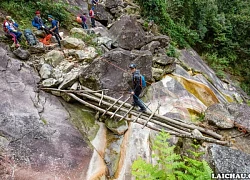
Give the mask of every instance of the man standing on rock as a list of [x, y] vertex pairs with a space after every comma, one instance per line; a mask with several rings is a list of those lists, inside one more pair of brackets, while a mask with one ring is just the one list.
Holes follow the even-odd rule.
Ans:
[[135, 90], [131, 91], [131, 93], [133, 96], [133, 101], [134, 101], [132, 105], [135, 106], [139, 106], [140, 108], [139, 112], [146, 112], [146, 109], [141, 99], [139, 99], [139, 95], [141, 94], [142, 89], [141, 82], [141, 78], [140, 71], [136, 69], [136, 65], [131, 63], [129, 67], [132, 74], [132, 78], [133, 88]]
[[95, 28], [96, 27], [95, 22], [95, 16], [94, 11], [94, 7], [92, 7], [89, 12], [89, 15], [91, 19], [91, 24], [92, 28]]

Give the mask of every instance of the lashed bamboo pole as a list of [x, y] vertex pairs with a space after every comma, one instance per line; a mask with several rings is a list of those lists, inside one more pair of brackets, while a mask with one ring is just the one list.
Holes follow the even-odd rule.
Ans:
[[[222, 136], [218, 134], [217, 133], [210, 130], [205, 129], [201, 127], [189, 124], [186, 124], [179, 121], [174, 120], [170, 118], [157, 114], [155, 114], [155, 118], [156, 117], [160, 119], [156, 119], [164, 123], [168, 123], [168, 122], [176, 124], [179, 126], [180, 126], [194, 130], [195, 129], [199, 130], [199, 131], [207, 134], [211, 136], [216, 138], [217, 139], [222, 139]], [[104, 99], [105, 98], [109, 100], [115, 101], [117, 99], [104, 95]], [[127, 103], [126, 103], [123, 105], [129, 108], [131, 107], [131, 105]], [[85, 90], [90, 90], [90, 89], [83, 86], [81, 87]], [[97, 93], [92, 93], [95, 95], [99, 97], [101, 96], [101, 95]], [[123, 101], [118, 101], [118, 103], [123, 103]], [[151, 114], [147, 112], [146, 112], [145, 113], [149, 115]]]
[[[222, 139], [222, 136], [210, 130], [207, 130], [201, 127], [190, 124], [186, 124], [182, 122], [157, 114], [155, 114], [154, 117], [155, 121], [159, 121], [166, 124], [170, 125], [170, 126], [174, 124], [175, 127], [182, 127], [187, 128], [192, 130], [196, 129], [213, 137], [218, 139]], [[98, 93], [97, 92], [83, 86], [80, 87], [85, 90], [80, 90], [83, 92], [87, 92], [91, 93], [101, 99], [102, 95]], [[116, 101], [117, 99], [104, 95], [103, 96], [103, 98], [108, 100], [115, 101]], [[126, 107], [130, 108], [131, 106], [130, 104], [126, 103], [123, 101], [118, 100], [118, 104], [119, 103], [124, 103], [125, 108]], [[46, 90], [52, 90], [57, 91], [66, 92], [69, 90], [60, 90], [52, 88], [46, 88]], [[147, 118], [147, 116], [151, 116], [150, 115], [150, 113], [146, 112], [141, 117], [141, 118]], [[136, 112], [131, 111], [131, 115], [132, 114], [136, 116], [139, 114]], [[75, 92], [81, 92], [79, 91], [72, 91]], [[145, 115], [146, 114], [148, 115], [145, 117]], [[100, 92], [102, 91], [97, 91]], [[44, 87], [43, 89], [45, 89]]]
[[[196, 139], [205, 141], [209, 142], [214, 143], [225, 145], [229, 143], [225, 141], [220, 141], [210, 138], [199, 136], [195, 136], [184, 134], [180, 134], [173, 132], [168, 132], [172, 135], [175, 135], [180, 137]], [[79, 98], [75, 95], [71, 93], [66, 93], [70, 96], [79, 102], [83, 104], [88, 107], [92, 108], [103, 113], [105, 110], [92, 104], [85, 101]], [[161, 129], [154, 127], [148, 124], [146, 126], [151, 129], [158, 131], [161, 131]], [[137, 122], [138, 123], [143, 125], [144, 123], [144, 121], [141, 121], [139, 118]], [[126, 118], [123, 118], [130, 122], [133, 121], [132, 119], [124, 117]], [[112, 115], [115, 113], [108, 111], [107, 113], [108, 115]], [[121, 115], [115, 114], [114, 116], [118, 117], [122, 117]]]
[[143, 127], [141, 128], [143, 129], [154, 115], [155, 115], [156, 111], [159, 109], [160, 105], [159, 103], [158, 105], [154, 112], [152, 112], [152, 113], [145, 123]]
[[[186, 134], [190, 134], [187, 132], [182, 130], [171, 126], [163, 123], [159, 123], [156, 119], [155, 121], [152, 117], [151, 121], [158, 125], [159, 125], [166, 128], [170, 129], [179, 133]], [[96, 102], [99, 102], [99, 98], [94, 97], [88, 94], [84, 94], [80, 93], [82, 94], [79, 93], [78, 95], [82, 96]], [[109, 106], [112, 104], [108, 102], [107, 102], [104, 100], [102, 104], [105, 105]], [[146, 120], [149, 118], [145, 116], [141, 116], [140, 118], [144, 120]], [[128, 110], [125, 108], [120, 108], [120, 110], [125, 112]], [[131, 115], [132, 114], [136, 116], [139, 113], [135, 113], [131, 111]], [[118, 108], [118, 106], [114, 105], [114, 108]], [[141, 112], [140, 114], [142, 114]]]

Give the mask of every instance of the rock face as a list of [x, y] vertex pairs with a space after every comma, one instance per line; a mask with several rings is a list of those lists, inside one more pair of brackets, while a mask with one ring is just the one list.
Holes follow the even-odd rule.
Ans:
[[71, 118], [68, 112], [57, 98], [44, 92], [39, 92], [36, 87], [40, 79], [29, 66], [17, 60], [8, 57], [7, 53], [4, 49], [0, 48], [0, 96], [1, 100], [0, 107], [0, 131], [1, 137], [5, 137], [9, 142], [7, 154], [14, 155], [16, 164], [15, 171], [15, 179], [23, 179], [23, 177], [30, 180], [58, 178], [63, 180], [70, 176], [73, 179], [82, 179], [87, 173], [88, 167], [93, 151], [83, 139], [81, 134], [67, 121]]
[[215, 104], [211, 106], [205, 111], [205, 116], [204, 120], [208, 121], [210, 123], [217, 126], [218, 127], [223, 129], [230, 128], [234, 127], [234, 120], [235, 120], [233, 116], [229, 113], [225, 106], [226, 105], [220, 104]]
[[[151, 66], [152, 64], [152, 55], [150, 51], [129, 51], [118, 48], [113, 50], [112, 50], [105, 54], [103, 59], [97, 59], [92, 62], [90, 66], [83, 68], [79, 78], [81, 83], [82, 84], [91, 88], [95, 89], [99, 89], [101, 88], [106, 89], [106, 88], [111, 90], [112, 95], [116, 96], [120, 95], [120, 91], [129, 90], [129, 86], [128, 81], [132, 79], [130, 74], [123, 71], [128, 69], [130, 63], [135, 63], [143, 75], [145, 75], [146, 79], [149, 80], [152, 78]], [[114, 66], [118, 66], [123, 69], [123, 70], [116, 67]]]
[[250, 132], [250, 107], [244, 104], [229, 103], [227, 104], [215, 104], [211, 106], [206, 110], [205, 115], [205, 121], [206, 119], [209, 123], [210, 122], [220, 128], [231, 128], [235, 126], [238, 127], [242, 127], [248, 132]]
[[218, 145], [211, 145], [208, 150], [210, 163], [214, 168], [216, 174], [221, 173], [250, 173], [250, 155], [237, 150], [231, 149], [231, 148]]
[[[237, 101], [239, 100], [234, 97], [238, 97], [240, 98], [242, 102], [241, 94], [238, 93], [236, 89], [232, 84], [228, 84], [220, 80], [216, 75], [214, 71], [210, 68], [206, 64], [194, 50], [190, 49], [187, 49], [180, 51], [180, 55], [179, 59], [183, 64], [183, 66], [186, 66], [189, 70], [194, 71], [193, 77], [199, 81], [205, 84], [214, 92], [221, 103], [225, 103], [230, 102]], [[203, 78], [201, 74], [201, 73], [208, 78]]]
[[21, 49], [22, 48], [19, 48], [13, 51], [13, 53], [19, 58], [23, 60], [28, 60], [30, 56], [30, 55], [29, 51]]
[[145, 33], [140, 25], [141, 24], [138, 24], [135, 18], [130, 16], [124, 16], [118, 21], [116, 21], [110, 29], [109, 32], [113, 39], [118, 42], [119, 47], [120, 47], [127, 50], [138, 49], [147, 43], [146, 42]]

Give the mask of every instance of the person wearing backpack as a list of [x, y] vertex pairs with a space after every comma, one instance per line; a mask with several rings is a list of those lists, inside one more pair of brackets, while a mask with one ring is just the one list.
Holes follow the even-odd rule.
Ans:
[[3, 25], [3, 29], [6, 34], [7, 35], [11, 36], [13, 41], [14, 41], [15, 47], [19, 47], [20, 45], [18, 41], [22, 41], [21, 40], [22, 33], [19, 31], [18, 30], [18, 24], [15, 22], [14, 21], [11, 17], [12, 16], [6, 16], [6, 20], [5, 18]]
[[88, 29], [87, 24], [86, 25], [87, 17], [85, 12], [84, 14], [80, 16], [81, 20], [82, 20], [82, 24], [81, 24], [83, 29]]
[[59, 21], [55, 20], [52, 15], [48, 15], [48, 19], [51, 23], [51, 27], [49, 29], [50, 33], [54, 35], [57, 41], [60, 48], [61, 48], [61, 45], [60, 40], [62, 40], [61, 36], [59, 34]]
[[[133, 91], [131, 91], [131, 93], [133, 96], [133, 101], [132, 105], [135, 106], [139, 106], [140, 108], [139, 112], [146, 112], [146, 108], [143, 103], [141, 99], [139, 99], [139, 97], [142, 91], [143, 86], [145, 86], [145, 82], [144, 76], [142, 79], [142, 75], [141, 75], [139, 70], [136, 69], [136, 65], [131, 63], [129, 67], [132, 74]], [[144, 82], [141, 81], [143, 81], [144, 79]]]
[[96, 27], [95, 22], [95, 16], [94, 11], [94, 7], [92, 7], [89, 12], [89, 15], [91, 19], [91, 24], [92, 28], [95, 28]]

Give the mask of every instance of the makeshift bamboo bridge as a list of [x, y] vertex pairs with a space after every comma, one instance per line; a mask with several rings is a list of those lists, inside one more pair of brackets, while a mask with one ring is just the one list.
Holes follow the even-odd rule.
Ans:
[[[105, 90], [94, 91], [86, 87], [81, 86], [81, 90], [64, 90], [52, 88], [41, 88], [41, 89], [49, 92], [56, 91], [67, 94], [70, 97], [84, 105], [100, 112], [101, 116], [107, 115], [117, 121], [125, 120], [129, 122], [138, 123], [142, 125], [142, 128], [147, 127], [154, 130], [159, 131], [163, 130], [167, 132], [172, 135], [187, 138], [191, 138], [208, 142], [220, 144], [225, 145], [229, 145], [229, 141], [224, 141], [221, 135], [211, 130], [189, 123], [177, 119], [173, 119], [160, 115], [156, 113], [160, 106], [160, 105], [152, 112], [137, 112], [131, 104], [127, 103], [131, 97], [126, 98], [126, 100], [122, 102], [123, 95], [118, 98], [118, 99], [105, 95]], [[196, 129], [202, 133], [202, 136], [192, 134], [192, 131]]]

